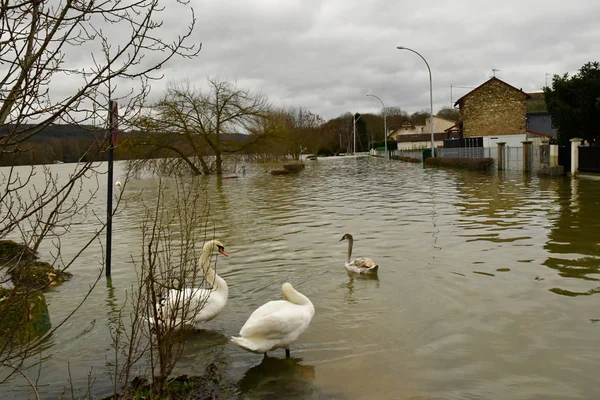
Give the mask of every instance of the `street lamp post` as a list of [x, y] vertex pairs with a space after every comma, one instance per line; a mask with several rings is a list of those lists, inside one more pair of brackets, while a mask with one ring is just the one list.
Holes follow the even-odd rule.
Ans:
[[366, 96], [370, 96], [375, 98], [379, 100], [379, 101], [382, 105], [382, 108], [384, 120], [384, 133], [385, 153], [385, 158], [387, 159], [389, 158], [387, 146], [387, 130], [386, 117], [386, 113], [385, 106], [382, 100], [377, 96], [373, 94], [366, 94]]
[[432, 85], [432, 76], [430, 66], [426, 60], [421, 54], [414, 50], [403, 46], [398, 46], [397, 49], [402, 50], [407, 50], [412, 52], [418, 55], [425, 63], [428, 69], [429, 73], [430, 95], [430, 118], [431, 140], [431, 156], [433, 157], [435, 156], [434, 137], [433, 114], [433, 108]]
[[362, 113], [357, 119], [354, 114], [353, 117], [353, 143], [354, 141], [353, 148], [353, 156], [356, 156], [356, 122], [362, 117]]

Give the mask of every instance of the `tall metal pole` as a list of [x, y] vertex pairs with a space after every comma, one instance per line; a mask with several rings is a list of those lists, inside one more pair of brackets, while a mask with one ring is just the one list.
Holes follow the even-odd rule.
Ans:
[[355, 126], [356, 122], [355, 115], [353, 115], [353, 156], [357, 155], [356, 154], [356, 128]]
[[353, 131], [354, 139], [353, 156], [357, 155], [356, 154], [356, 123], [362, 116], [361, 114], [357, 119], [354, 114], [353, 117]]
[[386, 116], [387, 118], [384, 102], [377, 96], [373, 94], [368, 94], [365, 96], [370, 96], [375, 98], [379, 100], [382, 105], [382, 109], [384, 118], [384, 128], [385, 158], [389, 160], [389, 156], [387, 146], [387, 129]]
[[113, 165], [114, 151], [118, 126], [118, 102], [111, 100], [109, 101], [108, 132], [109, 145], [108, 150], [107, 199], [107, 214], [106, 237], [106, 265], [105, 274], [107, 278], [111, 278], [112, 237], [112, 219], [113, 209], [112, 205], [113, 189]]
[[418, 55], [425, 63], [428, 69], [429, 73], [430, 98], [430, 117], [431, 139], [431, 157], [435, 157], [434, 135], [433, 116], [433, 107], [432, 84], [432, 76], [430, 66], [426, 60], [421, 54], [414, 50], [403, 46], [398, 46], [397, 49], [402, 50], [407, 50], [412, 52]]

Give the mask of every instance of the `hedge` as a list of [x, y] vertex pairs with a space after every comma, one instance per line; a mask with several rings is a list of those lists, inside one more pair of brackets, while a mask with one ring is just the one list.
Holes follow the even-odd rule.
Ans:
[[398, 160], [406, 162], [417, 163], [421, 163], [422, 161], [421, 159], [405, 156], [392, 156], [391, 158], [395, 160]]

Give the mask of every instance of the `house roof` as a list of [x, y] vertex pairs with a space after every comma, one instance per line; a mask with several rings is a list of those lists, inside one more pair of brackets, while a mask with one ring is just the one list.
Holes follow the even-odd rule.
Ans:
[[526, 103], [526, 112], [529, 114], [544, 114], [548, 113], [548, 112], [545, 100], [545, 96], [544, 92], [527, 93], [530, 97]]
[[530, 98], [530, 95], [522, 91], [522, 89], [518, 89], [515, 87], [501, 80], [496, 77], [493, 77], [486, 81], [458, 99], [454, 104], [454, 107], [458, 105], [466, 98], [482, 88], [492, 82], [499, 82], [504, 85], [511, 89], [523, 94], [527, 100], [528, 99]]
[[543, 133], [528, 129], [526, 129], [526, 132], [530, 134], [539, 136], [544, 137], [552, 137], [552, 135]]
[[459, 130], [462, 128], [463, 122], [462, 120], [457, 120], [455, 124], [448, 128], [444, 130], [444, 132], [448, 132], [452, 131]]
[[[451, 123], [455, 123], [457, 121], [450, 120], [446, 118], [440, 117], [436, 115], [434, 115], [434, 118], [437, 119]], [[430, 119], [428, 117], [426, 121]]]

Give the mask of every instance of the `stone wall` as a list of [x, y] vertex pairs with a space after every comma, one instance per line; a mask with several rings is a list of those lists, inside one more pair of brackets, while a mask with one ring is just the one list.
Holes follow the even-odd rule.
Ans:
[[526, 130], [526, 94], [521, 92], [498, 80], [492, 79], [486, 84], [464, 97], [460, 104], [460, 111], [464, 137], [491, 136], [514, 134], [524, 134]]

